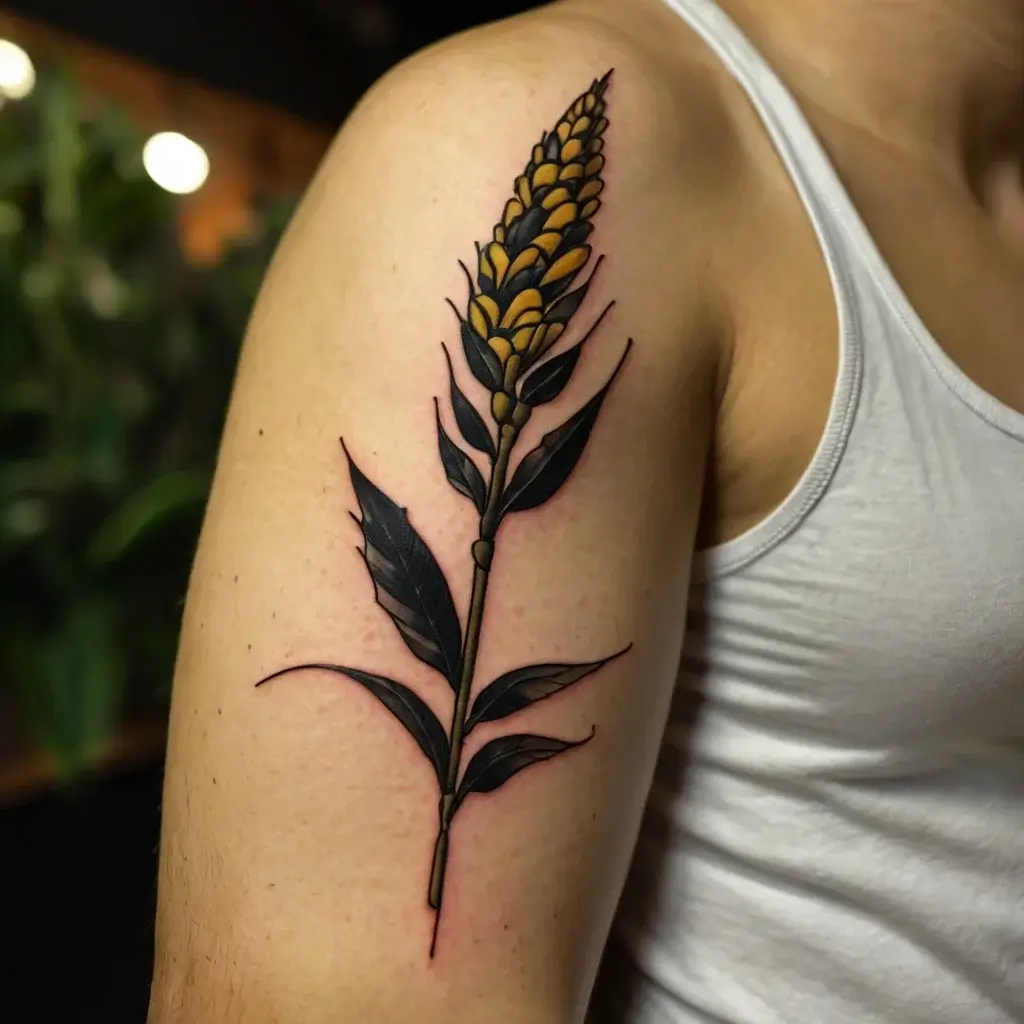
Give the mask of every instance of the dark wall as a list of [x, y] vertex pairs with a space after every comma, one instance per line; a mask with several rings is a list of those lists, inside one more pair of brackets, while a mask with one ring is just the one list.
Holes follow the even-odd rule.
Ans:
[[145, 1019], [152, 959], [161, 771], [158, 767], [96, 782], [74, 796], [50, 794], [18, 807], [5, 809], [0, 816], [0, 984], [3, 1019], [58, 1024], [79, 1020], [109, 1024], [141, 1024]]
[[[332, 126], [338, 124], [365, 89], [394, 62], [432, 41], [482, 21], [480, 4], [423, 0], [177, 0], [172, 5], [143, 0], [13, 0], [8, 9], [163, 68], [254, 99], [267, 102], [305, 118]], [[485, 7], [487, 20], [494, 20], [539, 4], [522, 0], [496, 0]]]

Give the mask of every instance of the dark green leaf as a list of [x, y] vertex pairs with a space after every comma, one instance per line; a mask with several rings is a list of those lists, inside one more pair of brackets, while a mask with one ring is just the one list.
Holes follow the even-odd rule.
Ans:
[[440, 418], [437, 401], [435, 398], [435, 412], [437, 427], [440, 457], [448, 480], [455, 489], [472, 500], [481, 516], [484, 511], [486, 500], [486, 485], [478, 469], [469, 457], [451, 439], [445, 430]]
[[561, 663], [538, 664], [514, 670], [500, 676], [481, 691], [474, 702], [466, 723], [467, 733], [478, 723], [501, 719], [555, 694], [591, 674], [628, 651], [632, 644], [622, 650], [604, 659], [588, 663], [565, 664]]
[[105, 520], [93, 538], [88, 550], [88, 558], [95, 564], [109, 564], [117, 560], [137, 539], [155, 526], [185, 508], [201, 507], [209, 490], [210, 479], [207, 473], [195, 471], [183, 471], [162, 476], [129, 495], [123, 504]]
[[341, 442], [348, 461], [353, 488], [362, 513], [361, 527], [365, 541], [364, 558], [374, 585], [376, 599], [393, 620], [402, 637], [414, 655], [443, 675], [456, 690], [461, 648], [461, 627], [447, 582], [434, 556], [409, 521], [406, 512], [379, 489], [358, 468]]
[[121, 710], [125, 675], [125, 669], [114, 607], [103, 598], [81, 598], [71, 608], [67, 617], [47, 634], [13, 653], [24, 702], [37, 738], [53, 757], [60, 775], [72, 779], [88, 767], [113, 732]]
[[496, 449], [490, 432], [482, 417], [458, 387], [447, 348], [442, 345], [448, 367], [450, 379], [451, 402], [457, 425], [463, 437], [470, 446], [493, 459], [496, 455]]
[[632, 344], [630, 339], [618, 364], [605, 386], [565, 423], [543, 436], [541, 443], [520, 462], [503, 494], [499, 515], [531, 509], [545, 502], [556, 493], [574, 469], [583, 452], [604, 400], [624, 362]]
[[445, 731], [434, 713], [416, 693], [404, 685], [383, 676], [344, 666], [320, 663], [310, 663], [282, 669], [260, 680], [256, 685], [261, 685], [290, 672], [313, 669], [329, 671], [343, 675], [359, 683], [379, 700], [401, 723], [415, 740], [434, 768], [439, 785], [443, 787], [448, 769], [449, 743]]
[[484, 745], [469, 762], [458, 789], [455, 804], [456, 810], [469, 794], [493, 792], [515, 775], [534, 764], [547, 760], [563, 752], [586, 743], [594, 736], [593, 730], [589, 736], [579, 741], [570, 741], [531, 735], [514, 735], [498, 738]]
[[564, 352], [542, 363], [529, 373], [523, 382], [520, 394], [520, 400], [531, 407], [544, 404], [556, 398], [568, 383], [574, 370], [583, 346], [615, 303], [610, 302], [584, 336], [576, 345]]
[[[576, 220], [567, 226], [562, 233], [562, 239], [552, 255], [552, 260], [556, 259], [565, 252], [584, 243], [593, 230], [593, 224], [588, 220]], [[579, 182], [584, 179], [575, 179]]]
[[571, 378], [578, 360], [583, 341], [568, 350], [544, 362], [524, 379], [519, 397], [524, 404], [532, 407], [544, 404], [558, 397]]
[[459, 319], [461, 339], [466, 360], [470, 370], [479, 383], [492, 392], [501, 390], [503, 382], [503, 372], [499, 359], [483, 338], [478, 335], [468, 320], [463, 319], [454, 305], [449, 302]]

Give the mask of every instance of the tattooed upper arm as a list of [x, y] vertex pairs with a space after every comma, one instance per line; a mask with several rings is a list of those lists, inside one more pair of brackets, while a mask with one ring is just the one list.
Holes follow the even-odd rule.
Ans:
[[510, 1022], [579, 1021], [631, 850], [673, 679], [708, 435], [716, 355], [695, 250], [672, 236], [672, 197], [656, 195], [663, 155], [643, 152], [643, 95], [624, 67], [614, 73], [580, 55], [581, 81], [566, 68], [525, 92], [512, 68], [489, 96], [424, 84], [452, 62], [410, 68], [398, 85], [377, 89], [340, 137], [279, 254], [252, 322], [189, 597], [175, 689], [166, 799], [153, 1020]]

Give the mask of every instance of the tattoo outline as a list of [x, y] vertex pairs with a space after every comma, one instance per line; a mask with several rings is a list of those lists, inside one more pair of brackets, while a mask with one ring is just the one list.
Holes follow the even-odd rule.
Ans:
[[446, 679], [455, 696], [450, 730], [412, 689], [383, 675], [347, 666], [317, 662], [285, 667], [256, 682], [256, 687], [294, 671], [317, 669], [338, 673], [363, 686], [399, 720], [433, 766], [441, 794], [438, 827], [428, 888], [428, 904], [435, 916], [429, 956], [435, 955], [453, 818], [471, 793], [491, 793], [524, 769], [587, 743], [595, 732], [575, 741], [527, 734], [502, 735], [480, 746], [461, 773], [464, 740], [477, 724], [501, 720], [579, 682], [627, 652], [633, 645], [590, 662], [535, 664], [505, 672], [478, 692], [470, 705], [496, 532], [506, 515], [542, 506], [563, 486], [582, 456], [602, 405], [632, 346], [631, 338], [605, 384], [574, 414], [543, 436], [538, 446], [521, 458], [508, 479], [512, 451], [534, 408], [555, 400], [569, 382], [584, 346], [613, 306], [610, 300], [575, 345], [544, 360], [583, 302], [604, 257], [598, 256], [586, 280], [572, 288], [593, 252], [586, 241], [601, 203], [606, 94], [612, 71], [590, 84], [535, 146], [488, 244], [477, 245], [477, 279], [460, 260], [469, 291], [465, 316], [448, 300], [458, 319], [463, 353], [472, 376], [489, 392], [492, 428], [459, 387], [447, 347], [441, 344], [447, 365], [452, 414], [463, 441], [486, 458], [491, 474], [486, 482], [474, 460], [447, 434], [434, 398], [439, 457], [450, 485], [473, 503], [480, 517], [478, 537], [471, 547], [473, 578], [465, 636], [445, 575], [405, 511], [365, 476], [341, 440], [361, 518], [351, 515], [363, 534], [362, 554], [378, 603], [387, 612], [411, 653]]

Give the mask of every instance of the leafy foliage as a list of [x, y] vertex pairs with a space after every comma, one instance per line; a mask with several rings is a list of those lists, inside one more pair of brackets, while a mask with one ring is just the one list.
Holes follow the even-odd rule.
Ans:
[[587, 743], [593, 737], [593, 732], [578, 742], [532, 735], [511, 735], [500, 737], [485, 744], [471, 759], [467, 766], [454, 801], [457, 809], [470, 793], [482, 793], [493, 792], [515, 775], [534, 764], [548, 760], [564, 752]]
[[407, 513], [364, 475], [345, 448], [353, 488], [362, 513], [359, 523], [364, 539], [364, 559], [374, 585], [377, 601], [392, 619], [402, 638], [415, 656], [441, 673], [453, 689], [457, 689], [462, 637], [461, 626], [447, 582], [434, 556], [408, 519]]
[[472, 500], [479, 513], [483, 513], [486, 500], [486, 484], [476, 466], [466, 453], [455, 444], [443, 427], [435, 398], [435, 414], [440, 458], [448, 480], [456, 490]]
[[534, 508], [550, 499], [566, 481], [582, 455], [605, 398], [624, 362], [632, 344], [630, 340], [609, 380], [582, 408], [561, 425], [543, 436], [539, 445], [524, 457], [516, 469], [502, 498], [502, 514], [523, 511]]
[[547, 663], [528, 666], [505, 673], [482, 690], [474, 702], [466, 723], [467, 733], [479, 722], [499, 720], [557, 693], [595, 672], [631, 648], [627, 647], [606, 659], [585, 663]]
[[184, 589], [244, 324], [266, 263], [287, 217], [287, 206], [265, 208], [262, 234], [208, 270], [188, 266], [175, 241], [175, 200], [148, 180], [141, 166], [141, 136], [111, 104], [80, 94], [69, 76], [44, 70], [31, 97], [4, 105], [0, 127], [0, 447], [0, 684], [19, 699], [29, 727], [69, 775], [82, 771], [128, 705], [159, 705], [166, 697]]

